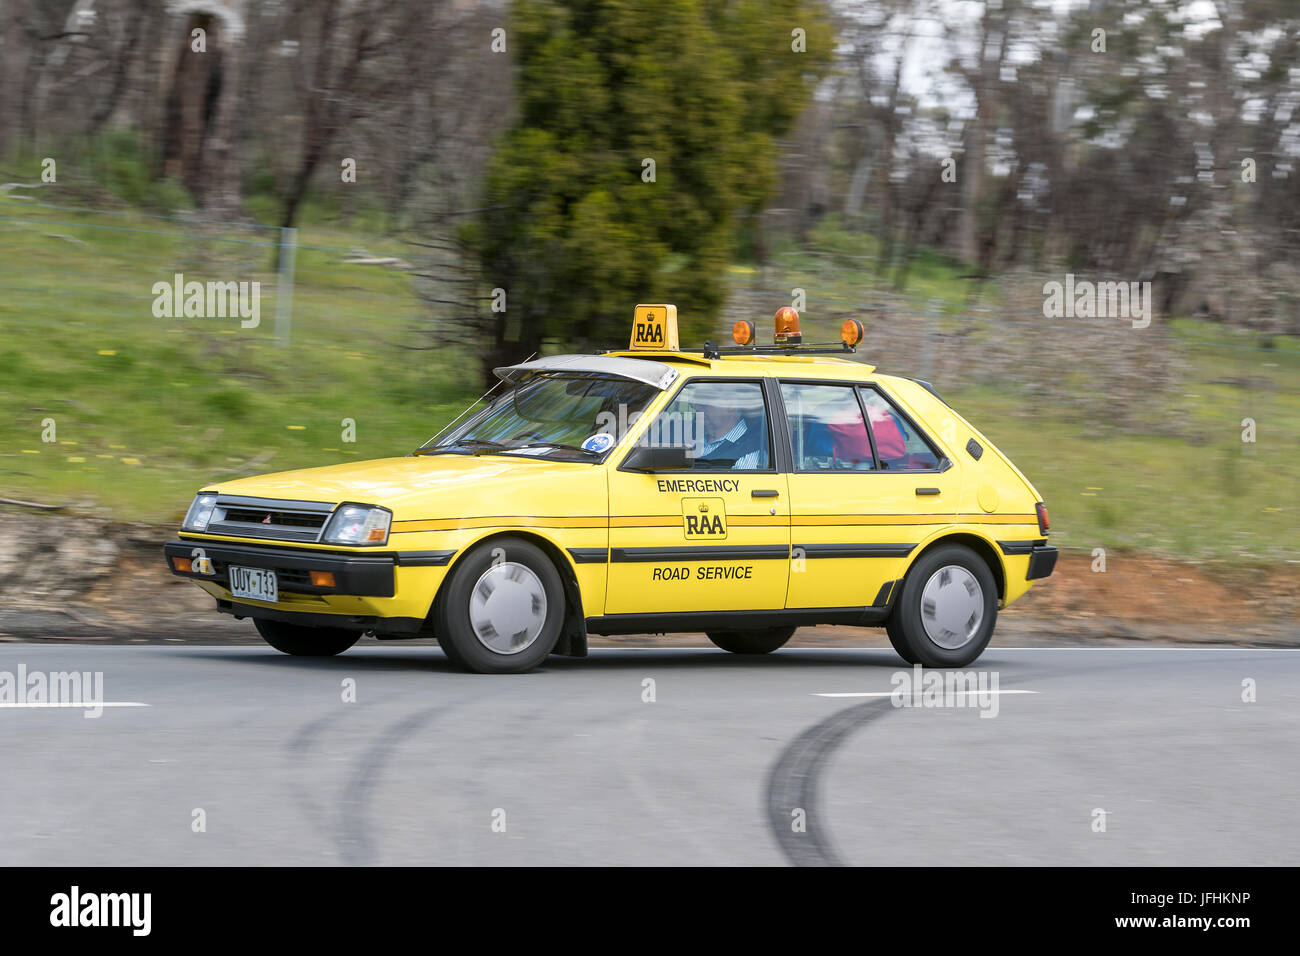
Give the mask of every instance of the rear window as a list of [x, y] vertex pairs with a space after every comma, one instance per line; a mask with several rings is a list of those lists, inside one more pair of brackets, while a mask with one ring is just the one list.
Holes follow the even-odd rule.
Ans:
[[881, 470], [900, 471], [929, 471], [939, 468], [941, 457], [925, 438], [914, 429], [898, 409], [878, 392], [872, 389], [862, 389], [860, 393], [865, 407]]

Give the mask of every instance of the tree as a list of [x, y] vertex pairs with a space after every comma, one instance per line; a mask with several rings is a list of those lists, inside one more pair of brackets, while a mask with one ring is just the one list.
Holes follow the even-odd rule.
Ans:
[[506, 38], [518, 66], [518, 115], [488, 168], [485, 209], [468, 234], [480, 262], [486, 291], [505, 290], [505, 311], [486, 313], [484, 355], [488, 368], [538, 352], [549, 338], [580, 347], [615, 344], [624, 334], [637, 301], [675, 301], [686, 340], [707, 330], [724, 301], [724, 278], [739, 217], [759, 209], [775, 188], [776, 138], [788, 131], [831, 61], [831, 33], [824, 9], [806, 0], [716, 2], [679, 0], [654, 5], [617, 0], [522, 0], [514, 5]]

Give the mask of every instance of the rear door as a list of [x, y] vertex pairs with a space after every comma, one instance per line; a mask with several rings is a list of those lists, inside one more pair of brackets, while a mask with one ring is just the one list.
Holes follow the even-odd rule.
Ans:
[[876, 388], [848, 383], [781, 381], [780, 394], [791, 440], [793, 472], [790, 476], [792, 556], [787, 608], [875, 607], [887, 602], [894, 582], [901, 578], [911, 553], [936, 525], [952, 523], [961, 491], [959, 471], [951, 466], [939, 449], [901, 409]]
[[691, 446], [691, 467], [684, 471], [643, 473], [616, 468], [609, 470], [610, 556], [605, 614], [656, 613], [782, 609], [785, 601], [790, 540], [788, 476], [780, 470], [767, 390], [760, 379], [694, 379], [687, 381], [647, 429], [642, 440]]

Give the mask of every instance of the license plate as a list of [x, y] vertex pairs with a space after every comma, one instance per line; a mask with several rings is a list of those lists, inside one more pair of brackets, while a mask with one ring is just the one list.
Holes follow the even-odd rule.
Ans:
[[230, 589], [233, 596], [274, 603], [278, 600], [278, 585], [275, 572], [267, 569], [238, 567], [232, 566], [229, 570]]

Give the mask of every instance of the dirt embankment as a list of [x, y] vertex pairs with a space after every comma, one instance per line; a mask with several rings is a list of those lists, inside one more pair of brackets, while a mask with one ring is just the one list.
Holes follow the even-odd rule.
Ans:
[[[260, 641], [250, 624], [217, 613], [209, 596], [167, 572], [161, 553], [168, 530], [64, 516], [36, 516], [0, 510], [0, 640], [89, 640], [128, 643], [219, 643]], [[1104, 572], [1093, 570], [1094, 560], [1086, 554], [1063, 553], [1054, 574], [1001, 616], [996, 640], [1002, 644], [1080, 644], [1139, 641], [1300, 646], [1300, 563], [1261, 568], [1230, 567], [1111, 552]], [[839, 627], [802, 628], [791, 643], [805, 646], [883, 644], [883, 632]], [[592, 638], [593, 645], [698, 645], [702, 639], [692, 635]]]

